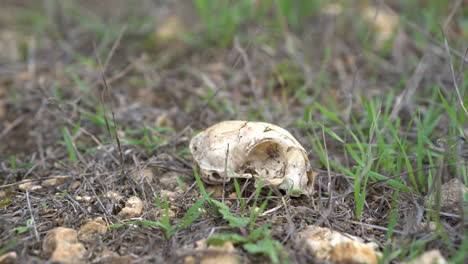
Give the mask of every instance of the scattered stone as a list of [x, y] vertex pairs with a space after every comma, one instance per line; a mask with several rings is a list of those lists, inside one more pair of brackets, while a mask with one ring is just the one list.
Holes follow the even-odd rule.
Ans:
[[164, 173], [159, 179], [160, 183], [160, 184], [163, 189], [170, 190], [170, 191], [175, 190], [178, 185], [177, 179], [180, 177], [179, 173], [172, 171]]
[[410, 264], [446, 264], [447, 262], [440, 252], [439, 250], [432, 250], [424, 253], [418, 257], [407, 263]]
[[105, 222], [101, 217], [98, 217], [94, 219], [88, 219], [85, 224], [81, 226], [79, 231], [78, 232], [78, 236], [79, 240], [86, 242], [92, 242], [97, 240], [101, 234], [103, 234], [107, 232], [107, 226]]
[[173, 207], [170, 207], [166, 213], [166, 208], [158, 209], [157, 209], [155, 214], [159, 219], [167, 216], [172, 219], [173, 218], [176, 216], [176, 212], [172, 209], [177, 209]]
[[18, 256], [16, 252], [12, 251], [4, 254], [0, 256], [0, 264], [14, 264], [18, 263]]
[[[459, 214], [461, 209], [463, 208], [464, 199], [464, 195], [468, 192], [468, 187], [465, 186], [458, 178], [454, 178], [448, 182], [443, 184], [441, 188], [441, 197], [440, 203], [442, 211]], [[432, 198], [435, 197], [434, 193], [430, 196], [426, 196], [426, 203], [429, 204]], [[432, 199], [432, 205], [433, 207], [437, 206], [438, 202]]]
[[174, 157], [167, 153], [161, 153], [157, 155], [154, 160], [157, 161], [161, 162], [165, 162], [169, 163], [174, 161]]
[[118, 215], [119, 217], [128, 219], [129, 218], [139, 217], [142, 213], [143, 207], [143, 202], [138, 197], [134, 196], [129, 198], [125, 204], [125, 207], [120, 211]]
[[116, 192], [112, 191], [108, 191], [105, 195], [106, 198], [111, 199], [115, 201], [119, 201], [123, 199], [123, 196], [120, 194]]
[[383, 8], [369, 6], [363, 10], [363, 16], [366, 21], [374, 27], [376, 36], [375, 43], [376, 47], [380, 48], [389, 40], [394, 36], [395, 32], [397, 32], [399, 23], [399, 16], [395, 13]]
[[206, 189], [207, 193], [213, 192], [212, 197], [216, 197], [217, 198], [222, 197], [223, 189], [223, 185], [210, 185], [212, 186], [207, 186]]
[[376, 245], [372, 243], [364, 243], [361, 238], [360, 238], [346, 234], [345, 235], [327, 228], [323, 228], [313, 225], [311, 225], [299, 234], [302, 239], [304, 239], [309, 249], [314, 256], [316, 258], [320, 260], [331, 261], [339, 263], [363, 263], [377, 264], [381, 253], [376, 251]]
[[148, 168], [141, 170], [137, 170], [132, 173], [131, 172], [131, 176], [135, 182], [139, 183], [143, 183], [147, 181], [146, 180], [147, 178], [148, 182], [152, 183], [154, 178], [154, 174], [153, 171], [149, 168]]
[[181, 196], [181, 194], [177, 192], [165, 190], [161, 190], [160, 196], [163, 198], [164, 197], [166, 197], [170, 200], [168, 201], [172, 201], [177, 198]]
[[171, 208], [169, 208], [167, 212], [166, 212], [165, 208], [160, 209], [156, 209], [156, 208], [147, 213], [149, 214], [147, 216], [149, 220], [160, 221], [161, 219], [166, 218], [172, 219], [177, 216], [176, 212]]
[[327, 3], [322, 7], [320, 12], [325, 15], [332, 16], [337, 16], [343, 13], [343, 8], [340, 4], [332, 3], [334, 4], [329, 4]]
[[182, 194], [188, 189], [188, 185], [184, 182], [182, 182], [182, 186], [178, 186], [175, 188], [175, 192], [181, 194]]
[[79, 181], [73, 181], [75, 182], [71, 183], [69, 188], [73, 190], [77, 189], [81, 184], [81, 182]]
[[422, 222], [419, 224], [419, 228], [422, 230], [423, 230], [427, 231], [432, 232], [436, 230], [436, 227], [437, 225], [435, 221], [432, 221], [428, 222]]
[[18, 185], [18, 188], [22, 191], [33, 191], [38, 190], [42, 188], [42, 186], [36, 185], [31, 181], [30, 181]]
[[126, 255], [125, 256], [121, 256], [117, 253], [109, 250], [104, 250], [101, 254], [101, 256], [100, 256], [93, 261], [93, 264], [125, 264], [132, 263], [135, 259], [134, 257]]
[[[234, 264], [241, 263], [237, 256], [236, 257], [235, 249], [234, 245], [230, 242], [226, 242], [222, 245], [217, 246], [211, 245], [207, 245], [206, 240], [207, 239], [203, 239], [196, 242], [196, 250], [200, 252], [201, 256], [199, 257], [190, 256], [185, 258], [185, 264], [193, 264], [197, 263], [204, 264], [216, 264], [220, 263], [225, 264]], [[207, 252], [207, 250], [216, 250], [216, 252]]]
[[59, 226], [63, 225], [64, 221], [65, 221], [64, 218], [62, 218], [58, 217], [60, 218], [55, 218], [54, 220], [57, 226]]
[[87, 195], [83, 195], [85, 196], [75, 196], [75, 199], [78, 201], [82, 201], [88, 203], [92, 201], [92, 197]]
[[170, 47], [176, 47], [181, 46], [183, 42], [179, 38], [185, 33], [183, 29], [184, 28], [178, 16], [171, 16], [165, 21], [163, 23], [154, 33], [155, 40], [156, 42], [156, 46], [158, 50]]
[[155, 123], [156, 127], [174, 127], [174, 122], [169, 118], [167, 114], [163, 114], [159, 116], [158, 117]]
[[44, 255], [52, 261], [60, 261], [64, 263], [71, 264], [77, 264], [84, 263], [84, 257], [86, 250], [84, 246], [78, 241], [77, 232], [71, 228], [57, 227], [57, 228], [50, 230], [45, 237], [43, 241], [43, 249]]
[[174, 38], [179, 36], [183, 28], [181, 27], [181, 23], [180, 19], [176, 16], [171, 16], [155, 31], [156, 37], [164, 39], [169, 39]]
[[42, 185], [48, 187], [53, 187], [62, 184], [66, 182], [66, 180], [70, 178], [69, 176], [58, 176], [57, 178], [53, 178], [45, 180], [42, 183]]

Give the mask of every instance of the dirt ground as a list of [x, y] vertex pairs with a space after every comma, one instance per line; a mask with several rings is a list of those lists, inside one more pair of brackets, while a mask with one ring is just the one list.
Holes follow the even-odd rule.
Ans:
[[[461, 210], [440, 215], [439, 222], [446, 235], [436, 235], [424, 220], [427, 212], [425, 201], [426, 190], [417, 195], [402, 191], [395, 201], [395, 188], [383, 181], [368, 182], [362, 215], [356, 217], [354, 179], [337, 169], [327, 170], [327, 164], [314, 152], [310, 138], [323, 133], [322, 124], [347, 141], [352, 139], [344, 128], [330, 121], [329, 115], [310, 107], [316, 103], [326, 106], [351, 127], [360, 126], [370, 130], [369, 118], [366, 114], [367, 100], [394, 94], [392, 112], [402, 125], [401, 136], [407, 137], [410, 147], [416, 146], [417, 137], [411, 124], [415, 109], [430, 110], [434, 84], [438, 85], [458, 103], [444, 43], [419, 21], [415, 10], [409, 11], [398, 33], [393, 32], [391, 44], [379, 42], [379, 38], [386, 38], [385, 31], [374, 18], [375, 27], [366, 26], [362, 11], [369, 3], [346, 6], [344, 10], [329, 7], [304, 20], [300, 28], [282, 28], [268, 21], [248, 21], [242, 23], [227, 45], [204, 39], [204, 28], [191, 1], [3, 1], [0, 11], [0, 253], [17, 252], [17, 263], [45, 263], [49, 259], [42, 245], [48, 231], [61, 226], [78, 230], [90, 219], [100, 218], [108, 225], [140, 220], [160, 221], [162, 213], [155, 195], [169, 194], [168, 203], [172, 224], [178, 223], [201, 195], [194, 177], [195, 164], [188, 148], [190, 140], [196, 133], [220, 121], [231, 120], [265, 121], [286, 128], [306, 148], [315, 176], [314, 195], [297, 197], [283, 196], [285, 192], [262, 190], [257, 204], [268, 201], [265, 210], [276, 209], [256, 220], [255, 227], [270, 225], [272, 240], [279, 241], [286, 256], [281, 262], [304, 263], [328, 263], [314, 258], [296, 234], [312, 223], [375, 242], [381, 252], [387, 249], [394, 254], [391, 263], [401, 263], [426, 250], [439, 249], [446, 258], [452, 257], [462, 250], [467, 232], [466, 217]], [[201, 255], [194, 248], [197, 241], [224, 231], [245, 235], [243, 229], [231, 227], [205, 203], [202, 212], [189, 226], [177, 230], [168, 238], [165, 230], [158, 226], [127, 225], [109, 228], [91, 240], [81, 239], [86, 249], [84, 260], [90, 263], [183, 263], [188, 256]], [[451, 44], [453, 60], [463, 66], [468, 34], [456, 21], [465, 21], [461, 7], [456, 8], [452, 1], [445, 15], [455, 7], [452, 20], [445, 27], [445, 35]], [[466, 138], [449, 137], [450, 115], [441, 113], [428, 139], [451, 139], [458, 147], [459, 162], [467, 162]], [[329, 136], [325, 140], [329, 160], [352, 170], [358, 165], [338, 141]], [[134, 195], [143, 201], [143, 213], [128, 220], [121, 214], [127, 200]], [[441, 184], [457, 177], [459, 170], [448, 159], [440, 159]], [[261, 254], [252, 254], [238, 246], [235, 253], [246, 263], [270, 263], [271, 259]], [[231, 210], [239, 213], [240, 200], [227, 197], [236, 191], [230, 182], [224, 192]], [[245, 199], [255, 197], [253, 182], [240, 180]], [[404, 4], [399, 1], [383, 1], [386, 7], [403, 16]], [[467, 72], [460, 67], [460, 89], [465, 94]], [[208, 191], [214, 191], [213, 197], [221, 199], [220, 187], [204, 184]], [[396, 175], [384, 175], [395, 179], [408, 179], [408, 170]], [[417, 157], [410, 155], [407, 162], [417, 167]], [[387, 234], [392, 221], [396, 221], [391, 239]], [[253, 210], [253, 199], [248, 199], [247, 210]], [[466, 117], [462, 127], [468, 132]], [[113, 258], [104, 258], [114, 251]]]

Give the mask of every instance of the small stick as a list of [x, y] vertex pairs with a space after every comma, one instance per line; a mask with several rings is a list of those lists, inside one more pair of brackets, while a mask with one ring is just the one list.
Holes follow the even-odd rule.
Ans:
[[1, 139], [22, 122], [25, 120], [26, 116], [27, 115], [22, 115], [16, 119], [7, 127], [0, 133], [0, 139]]
[[[109, 100], [109, 103], [112, 117], [114, 124], [114, 136], [116, 141], [120, 156], [120, 162], [121, 172], [123, 176], [124, 174], [124, 158], [120, 140], [118, 134], [117, 129], [117, 125], [114, 112], [113, 105], [111, 100]], [[104, 88], [101, 94], [101, 104], [105, 105], [104, 104], [104, 97], [106, 94], [108, 98], [109, 96], [109, 88], [106, 80], [105, 73], [105, 69], [102, 64], [101, 60], [97, 51], [95, 43], [93, 43], [94, 45], [95, 55], [100, 69], [100, 73], [104, 86]], [[111, 138], [112, 138], [111, 129], [110, 131], [110, 126], [107, 119], [106, 114], [105, 108], [103, 106], [104, 114], [104, 118], [106, 123], [106, 127]], [[115, 49], [115, 47], [112, 48]]]
[[32, 224], [31, 222], [34, 232], [35, 236], [37, 241], [40, 241], [40, 237], [37, 230], [33, 213], [32, 212], [31, 205], [29, 197], [29, 190], [26, 190], [26, 197], [27, 199], [28, 207], [30, 214], [32, 222]]
[[226, 155], [225, 159], [224, 174], [222, 194], [222, 203], [224, 203], [225, 197], [225, 186], [227, 175], [227, 166], [229, 151], [229, 144], [228, 142], [227, 147]]
[[234, 38], [234, 47], [239, 53], [244, 63], [245, 69], [245, 71], [248, 77], [250, 84], [250, 88], [253, 95], [256, 100], [258, 100], [258, 94], [257, 90], [255, 86], [255, 79], [252, 70], [251, 64], [245, 51], [240, 45], [238, 38]]
[[453, 66], [453, 62], [450, 50], [450, 46], [449, 45], [446, 37], [443, 28], [441, 28], [441, 31], [443, 35], [444, 39], [444, 44], [445, 48], [449, 61], [449, 65], [452, 78], [454, 87], [456, 91], [459, 101], [460, 105], [464, 111], [467, 116], [468, 116], [468, 111], [465, 106], [463, 100], [463, 98], [461, 94], [459, 89], [457, 80], [455, 74], [454, 68]]

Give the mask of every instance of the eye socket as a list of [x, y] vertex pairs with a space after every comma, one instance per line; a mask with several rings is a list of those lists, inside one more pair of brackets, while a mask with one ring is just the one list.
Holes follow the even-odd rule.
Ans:
[[276, 142], [271, 141], [267, 141], [258, 144], [254, 147], [253, 148], [248, 155], [248, 160], [260, 160], [264, 161], [269, 159], [272, 160], [277, 161], [283, 159], [284, 155], [283, 150], [280, 145]]
[[221, 180], [221, 176], [216, 172], [212, 172], [214, 173], [211, 173], [211, 177], [217, 180]]

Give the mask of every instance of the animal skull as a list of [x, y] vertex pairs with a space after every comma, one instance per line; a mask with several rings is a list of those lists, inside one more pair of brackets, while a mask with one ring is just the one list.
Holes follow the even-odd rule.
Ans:
[[311, 192], [314, 176], [311, 170], [306, 152], [297, 140], [286, 130], [275, 125], [262, 122], [236, 121], [224, 121], [208, 128], [193, 138], [190, 143], [190, 150], [199, 168], [200, 176], [206, 183], [215, 184], [229, 182], [231, 178], [255, 178], [256, 182], [259, 178], [263, 178], [263, 186], [278, 186], [282, 189], [289, 190], [300, 190], [307, 195]]

